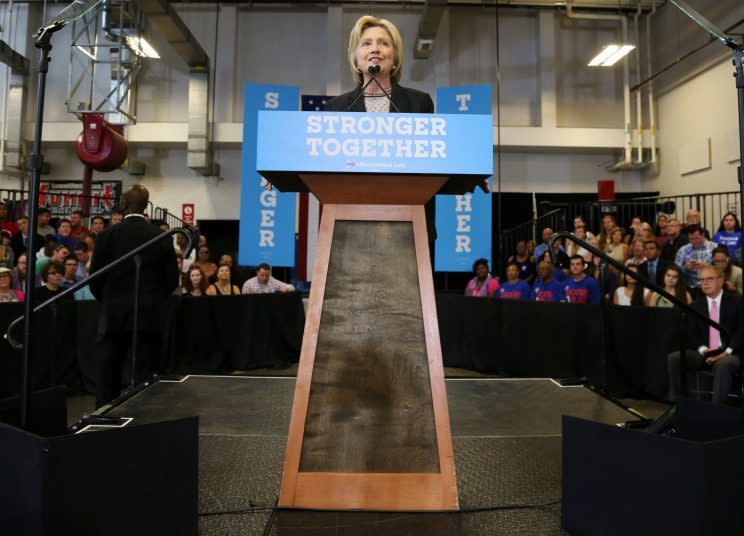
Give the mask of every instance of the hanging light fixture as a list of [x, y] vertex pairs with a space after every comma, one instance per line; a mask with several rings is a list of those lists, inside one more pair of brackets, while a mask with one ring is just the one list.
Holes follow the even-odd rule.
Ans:
[[603, 66], [604, 67], [608, 67], [612, 66], [629, 53], [636, 48], [635, 45], [625, 44], [609, 44], [587, 64], [591, 67]]

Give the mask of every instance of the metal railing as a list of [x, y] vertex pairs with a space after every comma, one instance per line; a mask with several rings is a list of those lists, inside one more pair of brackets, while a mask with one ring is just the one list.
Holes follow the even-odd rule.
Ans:
[[155, 207], [152, 217], [153, 219], [167, 223], [172, 228], [179, 227], [191, 230], [198, 239], [199, 233], [199, 227], [185, 222], [184, 220], [174, 215], [165, 208]]
[[499, 269], [503, 266], [507, 258], [515, 253], [516, 244], [521, 241], [535, 240], [538, 243], [541, 239], [541, 235], [542, 229], [548, 227], [554, 230], [559, 231], [566, 229], [567, 220], [565, 211], [561, 209], [554, 209], [546, 213], [526, 221], [514, 227], [502, 231], [499, 243], [499, 254], [500, 258], [498, 266]]

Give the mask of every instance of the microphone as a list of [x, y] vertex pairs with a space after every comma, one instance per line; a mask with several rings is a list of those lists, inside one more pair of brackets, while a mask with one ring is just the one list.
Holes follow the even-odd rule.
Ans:
[[360, 97], [362, 96], [369, 85], [373, 82], [375, 82], [395, 110], [400, 113], [399, 109], [392, 99], [389, 93], [384, 89], [380, 83], [376, 78], [376, 75], [380, 72], [381, 68], [380, 65], [370, 65], [367, 70], [371, 77], [371, 79], [363, 87], [361, 91], [357, 96], [347, 108], [346, 111], [349, 111]]

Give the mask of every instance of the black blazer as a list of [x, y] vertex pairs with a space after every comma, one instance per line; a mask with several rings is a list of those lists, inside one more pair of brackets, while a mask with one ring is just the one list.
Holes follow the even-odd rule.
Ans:
[[[655, 283], [663, 288], [664, 284], [664, 274], [666, 270], [669, 266], [673, 265], [673, 262], [670, 262], [661, 258], [658, 258], [657, 261], [655, 277]], [[639, 274], [647, 278], [648, 278], [648, 261], [638, 265]]]
[[[391, 89], [391, 99], [395, 104], [401, 113], [434, 113], [434, 105], [430, 96], [426, 93], [413, 89], [404, 87], [397, 84], [392, 84]], [[361, 84], [352, 91], [333, 98], [326, 103], [325, 111], [337, 111], [366, 112], [364, 97], [359, 95], [362, 89]], [[395, 109], [391, 104], [389, 112], [396, 113]], [[353, 106], [347, 110], [353, 101]], [[373, 83], [370, 87], [376, 87]], [[358, 95], [360, 97], [354, 102]]]
[[[20, 255], [27, 251], [27, 243], [28, 237], [25, 242], [23, 236], [21, 232], [14, 234], [11, 239], [10, 246], [14, 253], [16, 261]], [[44, 239], [41, 235], [37, 234], [35, 238], [35, 246], [40, 249], [44, 244]], [[31, 258], [26, 260], [30, 262]]]
[[[401, 113], [434, 113], [434, 105], [432, 99], [427, 93], [404, 87], [394, 83], [391, 87], [391, 99]], [[340, 95], [328, 101], [325, 106], [325, 111], [337, 111], [366, 112], [364, 97], [360, 95], [363, 86], [359, 85], [353, 91]], [[430, 248], [437, 236], [435, 222], [434, 205], [435, 207], [434, 197], [424, 205]], [[391, 103], [390, 112], [395, 113], [395, 109]]]
[[[158, 330], [160, 326], [161, 310], [165, 300], [179, 284], [179, 277], [174, 248], [172, 240], [165, 238], [144, 252], [141, 273], [139, 327], [144, 331]], [[91, 282], [91, 291], [101, 306], [99, 334], [125, 333], [132, 330], [133, 310], [134, 262], [133, 260]], [[121, 223], [106, 229], [99, 234], [95, 241], [95, 246], [91, 262], [91, 274], [114, 260], [161, 234], [160, 229], [138, 216], [124, 218]]]
[[[735, 354], [741, 357], [744, 349], [744, 308], [742, 304], [742, 298], [734, 294], [724, 291], [722, 295], [719, 314], [719, 322], [728, 332], [730, 336], [728, 346], [732, 348]], [[690, 315], [689, 320], [690, 325], [689, 332], [690, 346], [696, 349], [702, 346], [709, 346], [709, 326]], [[707, 298], [702, 294], [692, 303], [692, 307], [709, 318]]]

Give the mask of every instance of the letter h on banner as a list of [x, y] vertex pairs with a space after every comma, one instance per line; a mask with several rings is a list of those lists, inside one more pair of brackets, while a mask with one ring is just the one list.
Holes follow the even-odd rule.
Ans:
[[[435, 243], [435, 271], [470, 272], [473, 262], [479, 258], [490, 258], [492, 250], [492, 203], [491, 196], [477, 188], [473, 194], [435, 196], [437, 239]], [[438, 88], [436, 92], [437, 114], [478, 114], [491, 115], [492, 100], [492, 90], [490, 84], [446, 88]]]
[[[266, 262], [273, 266], [295, 267], [295, 225], [297, 193], [282, 193], [274, 189], [269, 191], [265, 189], [266, 181], [258, 174], [256, 165], [257, 147], [258, 110], [272, 110], [295, 111], [299, 109], [300, 96], [299, 87], [256, 84], [244, 84], [244, 121], [241, 171], [242, 182], [240, 208], [239, 251], [238, 260], [239, 264], [253, 266]], [[282, 151], [283, 147], [276, 147], [276, 151]]]

